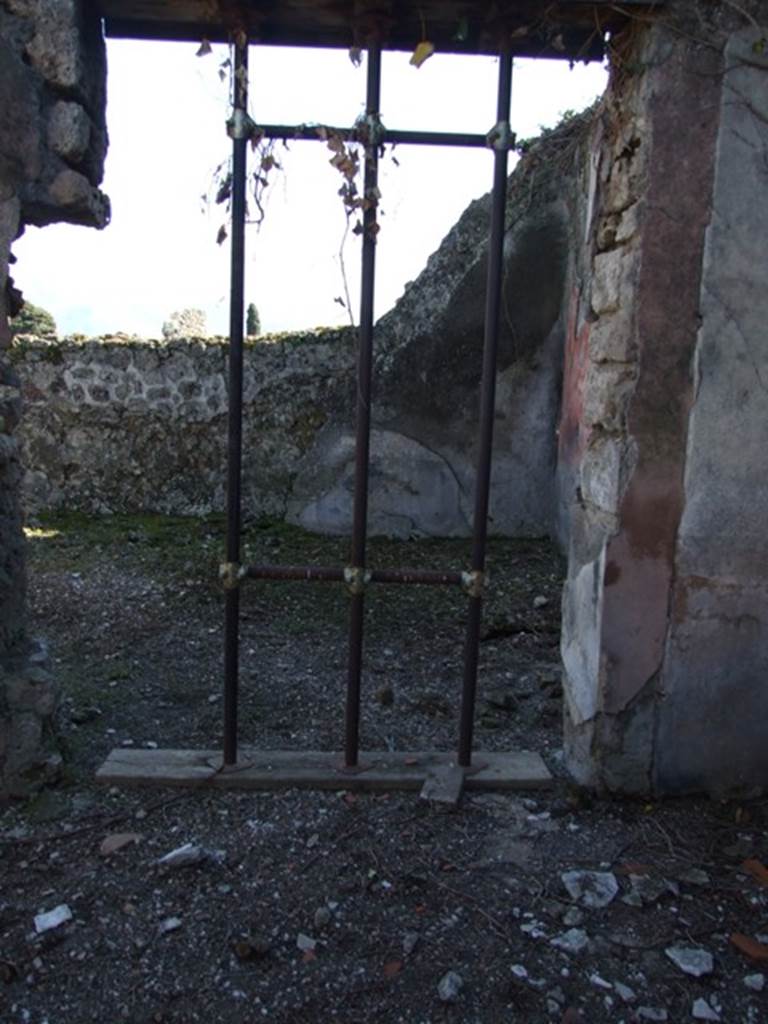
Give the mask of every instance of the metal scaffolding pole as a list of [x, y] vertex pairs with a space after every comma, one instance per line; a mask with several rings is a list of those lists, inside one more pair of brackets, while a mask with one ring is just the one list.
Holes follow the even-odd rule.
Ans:
[[[229, 388], [226, 557], [229, 565], [239, 565], [240, 556], [241, 508], [242, 419], [244, 308], [244, 281], [247, 148], [251, 126], [247, 111], [248, 87], [248, 38], [246, 32], [238, 31], [234, 38], [233, 111], [227, 127], [233, 146], [231, 228], [231, 283], [228, 381]], [[225, 768], [237, 764], [237, 734], [239, 651], [239, 588], [235, 586], [226, 589], [224, 654], [225, 670], [224, 693], [224, 740], [223, 761]]]
[[361, 299], [357, 375], [356, 422], [356, 450], [351, 559], [352, 571], [358, 574], [357, 586], [353, 580], [350, 606], [348, 671], [345, 722], [345, 767], [352, 768], [358, 765], [360, 697], [364, 610], [364, 581], [366, 545], [371, 409], [375, 260], [377, 231], [378, 161], [380, 142], [380, 110], [381, 48], [377, 43], [369, 45], [367, 53], [366, 130], [365, 146], [364, 199], [369, 201], [363, 211]]
[[494, 151], [494, 174], [487, 276], [477, 475], [476, 479], [471, 570], [477, 582], [469, 601], [464, 653], [464, 670], [458, 753], [458, 764], [468, 768], [471, 764], [475, 695], [476, 691], [485, 566], [495, 403], [495, 394], [503, 264], [508, 152], [512, 144], [512, 134], [509, 126], [513, 61], [510, 52], [505, 52], [500, 59]]

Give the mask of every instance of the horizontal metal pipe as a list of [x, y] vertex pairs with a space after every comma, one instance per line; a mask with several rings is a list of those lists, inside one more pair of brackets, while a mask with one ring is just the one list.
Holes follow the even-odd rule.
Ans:
[[[330, 567], [303, 566], [247, 565], [241, 571], [242, 578], [281, 581], [334, 582], [347, 582], [344, 568]], [[464, 581], [464, 573], [455, 571], [444, 572], [431, 570], [407, 569], [373, 569], [366, 574], [366, 581], [371, 583], [392, 584], [447, 585], [462, 585]]]
[[241, 570], [241, 575], [245, 578], [253, 579], [287, 581], [330, 582], [344, 582], [344, 572], [343, 568], [299, 566], [248, 565]]
[[463, 585], [463, 574], [459, 572], [443, 572], [427, 570], [397, 569], [393, 570], [371, 570], [370, 579], [372, 583], [393, 584], [451, 585]]
[[[486, 135], [474, 133], [459, 133], [416, 131], [381, 129], [381, 142], [393, 145], [398, 144], [429, 145], [459, 147], [489, 148], [489, 142]], [[272, 124], [258, 126], [257, 130], [263, 138], [302, 141], [323, 141], [329, 136], [337, 136], [346, 141], [365, 141], [357, 132], [355, 128], [348, 128], [314, 125], [281, 125]]]

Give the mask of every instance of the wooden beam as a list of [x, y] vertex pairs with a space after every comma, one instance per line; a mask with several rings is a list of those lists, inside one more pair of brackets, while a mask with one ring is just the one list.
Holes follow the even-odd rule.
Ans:
[[227, 41], [232, 30], [243, 23], [255, 44], [346, 48], [364, 45], [375, 34], [385, 49], [410, 50], [426, 36], [439, 52], [497, 54], [503, 44], [511, 46], [513, 55], [581, 60], [599, 59], [603, 53], [603, 32], [614, 31], [627, 21], [627, 11], [637, 7], [651, 11], [664, 5], [662, 0], [627, 0], [619, 5], [612, 0], [553, 0], [545, 5], [534, 0], [478, 0], [423, 0], [418, 4], [404, 4], [395, 0], [291, 0], [277, 3], [271, 0], [149, 0], [93, 0], [109, 37], [198, 41], [204, 36], [212, 41]]
[[[96, 774], [97, 782], [113, 785], [186, 787], [271, 790], [293, 788], [332, 790], [420, 790], [428, 778], [455, 774], [455, 755], [442, 752], [365, 752], [360, 755], [360, 766], [353, 770], [344, 769], [340, 754], [331, 752], [271, 751], [242, 750], [236, 767], [223, 771], [221, 753], [216, 751], [172, 750], [148, 750], [119, 748], [112, 751]], [[473, 767], [464, 770], [464, 787], [470, 790], [544, 789], [552, 784], [552, 777], [539, 754], [525, 751], [508, 753], [477, 752], [473, 757]]]

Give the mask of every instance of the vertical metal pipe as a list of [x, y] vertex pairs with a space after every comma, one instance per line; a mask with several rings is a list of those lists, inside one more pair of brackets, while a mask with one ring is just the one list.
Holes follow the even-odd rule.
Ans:
[[[497, 135], [500, 139], [495, 148], [490, 237], [489, 241], [480, 414], [478, 459], [475, 492], [472, 556], [472, 572], [483, 574], [485, 566], [494, 418], [497, 359], [503, 264], [509, 128], [513, 60], [509, 53], [502, 53], [500, 60], [497, 106]], [[464, 650], [464, 670], [458, 754], [458, 765], [469, 767], [471, 758], [482, 604], [482, 592], [470, 596]]]
[[[229, 389], [227, 496], [227, 526], [226, 549], [228, 562], [238, 564], [240, 560], [243, 359], [245, 227], [246, 211], [246, 172], [248, 133], [247, 97], [248, 91], [248, 40], [246, 32], [237, 32], [234, 45], [233, 114], [227, 128], [233, 141], [231, 228], [231, 276], [228, 384]], [[226, 591], [224, 656], [225, 668], [224, 693], [224, 766], [237, 764], [237, 730], [239, 651], [239, 589], [235, 587]]]
[[[377, 223], [378, 163], [380, 112], [381, 48], [373, 43], [367, 50], [367, 76], [366, 115], [368, 134], [365, 150], [364, 197], [375, 200], [363, 213], [361, 302], [357, 372], [355, 481], [351, 549], [351, 565], [362, 569], [365, 565], [369, 467], [372, 373], [374, 286]], [[359, 736], [360, 686], [362, 662], [364, 594], [356, 591], [351, 598], [345, 728], [345, 765], [352, 768], [358, 764]]]

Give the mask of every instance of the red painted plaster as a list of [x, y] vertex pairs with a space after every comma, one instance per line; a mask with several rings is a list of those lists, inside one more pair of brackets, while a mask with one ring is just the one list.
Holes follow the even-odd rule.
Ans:
[[586, 321], [578, 324], [579, 290], [574, 287], [571, 299], [564, 356], [564, 370], [561, 417], [559, 426], [558, 453], [560, 462], [570, 467], [577, 466], [580, 462], [589, 438], [589, 430], [583, 421], [584, 393], [588, 364], [590, 323]]
[[640, 277], [636, 297], [639, 376], [629, 407], [627, 429], [637, 446], [638, 462], [620, 507], [620, 530], [608, 545], [603, 614], [604, 708], [612, 713], [625, 708], [661, 667], [670, 612], [676, 537], [684, 503], [683, 480], [687, 428], [693, 385], [691, 366], [697, 337], [701, 271], [705, 231], [710, 218], [719, 104], [719, 59], [716, 54], [685, 52], [683, 45], [654, 71], [654, 95], [649, 111], [652, 136], [642, 144], [651, 146], [645, 204]]

